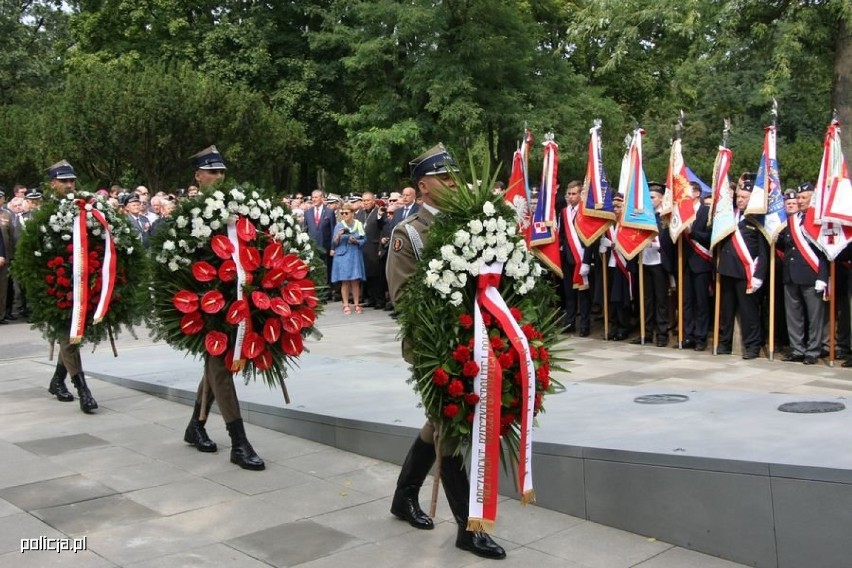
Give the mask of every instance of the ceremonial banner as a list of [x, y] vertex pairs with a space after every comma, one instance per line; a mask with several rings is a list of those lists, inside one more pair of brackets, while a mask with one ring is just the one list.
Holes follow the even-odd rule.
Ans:
[[610, 188], [603, 165], [600, 132], [601, 125], [597, 120], [595, 126], [590, 129], [590, 138], [588, 148], [588, 155], [586, 176], [576, 218], [574, 224], [577, 234], [585, 246], [589, 246], [615, 222], [615, 216]]
[[733, 193], [730, 188], [729, 171], [733, 155], [732, 150], [720, 145], [714, 165], [712, 184], [713, 199], [711, 215], [707, 218], [712, 218], [711, 249], [736, 229], [736, 224], [734, 216], [734, 204]]
[[544, 156], [541, 181], [538, 198], [530, 227], [528, 243], [531, 251], [540, 261], [558, 276], [562, 278], [562, 273], [555, 217], [555, 204], [557, 187], [558, 159], [558, 145], [551, 139], [544, 141]]
[[654, 210], [642, 162], [642, 146], [641, 139], [645, 132], [641, 128], [634, 131], [630, 147], [627, 168], [627, 181], [625, 187], [625, 198], [623, 214], [618, 225], [616, 247], [624, 256], [628, 260], [632, 259], [648, 245], [658, 233], [658, 229]]
[[527, 129], [525, 138], [520, 148], [514, 153], [512, 169], [508, 188], [504, 195], [504, 199], [516, 213], [518, 220], [518, 227], [521, 234], [528, 235], [531, 221], [531, 211], [527, 156], [529, 151], [528, 142], [532, 138]]
[[806, 211], [803, 226], [806, 236], [824, 251], [829, 260], [833, 261], [852, 239], [852, 210], [852, 187], [846, 162], [841, 146], [839, 122], [835, 119], [831, 123], [826, 134], [824, 144], [824, 152], [818, 179], [812, 198], [811, 205]]
[[692, 223], [696, 215], [688, 172], [682, 156], [682, 146], [680, 138], [672, 142], [666, 185], [667, 191], [672, 197], [672, 206], [669, 227], [672, 240], [676, 241], [682, 232]]
[[770, 244], [774, 243], [778, 235], [784, 227], [786, 222], [786, 217], [776, 154], [776, 127], [772, 125], [765, 128], [764, 146], [760, 164], [750, 199], [745, 211], [746, 215], [752, 215], [761, 231]]

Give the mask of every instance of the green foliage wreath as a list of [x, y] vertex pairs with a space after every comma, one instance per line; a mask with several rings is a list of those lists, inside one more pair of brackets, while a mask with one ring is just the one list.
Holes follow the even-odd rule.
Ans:
[[[121, 325], [129, 327], [140, 324], [149, 309], [146, 291], [148, 276], [148, 265], [142, 245], [124, 217], [118, 214], [102, 196], [80, 191], [61, 198], [47, 200], [25, 224], [23, 233], [17, 247], [12, 273], [24, 286], [26, 292], [31, 324], [42, 332], [47, 339], [53, 341], [68, 339], [73, 305], [73, 241], [72, 232], [75, 215], [86, 210], [87, 239], [89, 251], [84, 279], [88, 289], [87, 315], [83, 340], [97, 343], [118, 332]], [[93, 216], [93, 210], [101, 213], [106, 221], [116, 249], [116, 274], [110, 307], [103, 320], [96, 325], [92, 320], [101, 292], [105, 246], [103, 225]]]
[[[545, 270], [528, 250], [523, 237], [516, 229], [516, 215], [500, 196], [492, 193], [493, 183], [488, 166], [479, 174], [471, 167], [473, 183], [455, 175], [455, 188], [435, 197], [440, 211], [430, 226], [427, 243], [421, 254], [421, 261], [415, 274], [406, 284], [396, 308], [400, 313], [401, 334], [407, 346], [411, 346], [412, 376], [409, 382], [420, 395], [428, 418], [438, 426], [442, 446], [458, 453], [469, 442], [473, 412], [479, 397], [473, 392], [473, 377], [478, 373], [478, 365], [473, 359], [473, 306], [477, 288], [477, 276], [482, 263], [497, 260], [505, 263], [499, 290], [529, 342], [535, 370], [535, 414], [544, 411], [544, 397], [561, 385], [551, 376], [565, 359], [554, 351], [559, 331], [555, 294], [544, 274]], [[502, 330], [487, 312], [483, 314], [491, 346], [502, 368], [501, 426], [503, 458], [517, 459], [520, 440], [520, 412], [521, 398], [519, 358]]]
[[[275, 204], [252, 185], [227, 186], [219, 184], [203, 191], [198, 197], [178, 203], [166, 228], [152, 238], [150, 251], [153, 261], [153, 316], [151, 322], [155, 337], [195, 355], [224, 357], [227, 365], [237, 372], [240, 365], [247, 380], [260, 374], [267, 384], [284, 386], [288, 365], [293, 365], [305, 349], [303, 339], [309, 334], [318, 334], [314, 324], [322, 309], [317, 288], [325, 283], [325, 268], [307, 234], [286, 206]], [[239, 289], [240, 271], [245, 284]], [[235, 360], [243, 360], [242, 364], [232, 366]], [[235, 349], [242, 342], [240, 353]]]

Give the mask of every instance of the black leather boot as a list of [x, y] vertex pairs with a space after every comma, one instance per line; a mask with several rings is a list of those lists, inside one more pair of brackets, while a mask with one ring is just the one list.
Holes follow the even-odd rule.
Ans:
[[412, 526], [419, 529], [432, 530], [434, 526], [432, 519], [422, 510], [419, 504], [419, 491], [426, 477], [434, 464], [436, 457], [434, 445], [422, 441], [418, 435], [411, 447], [403, 464], [398, 480], [391, 507], [391, 513], [397, 517], [408, 522]]
[[[186, 429], [184, 438], [185, 442], [195, 447], [201, 452], [217, 452], [217, 445], [209, 437], [205, 429], [206, 420], [199, 420], [201, 408], [200, 403], [196, 401], [192, 417]], [[209, 415], [209, 406], [206, 414]]]
[[467, 530], [469, 495], [469, 483], [462, 459], [459, 455], [450, 457], [442, 457], [441, 468], [441, 479], [445, 492], [447, 500], [458, 526], [457, 531], [456, 547], [471, 552], [480, 557], [492, 559], [502, 559], [506, 557], [506, 551], [499, 545], [485, 532]]
[[96, 401], [93, 397], [86, 383], [85, 377], [83, 371], [72, 377], [71, 380], [77, 391], [81, 410], [85, 413], [90, 413], [99, 407]]
[[247, 439], [242, 419], [238, 419], [226, 424], [227, 429], [231, 438], [232, 446], [230, 456], [230, 461], [244, 469], [253, 470], [261, 470], [265, 469], [265, 465], [263, 461], [255, 452], [253, 448]]
[[74, 400], [73, 395], [68, 390], [65, 383], [65, 380], [67, 376], [67, 370], [61, 361], [57, 363], [54, 376], [51, 379], [48, 390], [51, 395], [55, 395], [58, 401], [69, 402]]

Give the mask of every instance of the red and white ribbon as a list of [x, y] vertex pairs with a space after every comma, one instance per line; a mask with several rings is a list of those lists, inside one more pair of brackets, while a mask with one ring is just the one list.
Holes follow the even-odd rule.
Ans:
[[76, 200], [78, 210], [74, 216], [72, 228], [72, 244], [73, 248], [72, 257], [72, 314], [69, 340], [73, 345], [82, 341], [85, 330], [88, 300], [88, 242], [86, 204], [84, 200]]
[[788, 218], [788, 223], [791, 236], [803, 257], [815, 274], [819, 274], [819, 259], [816, 253], [806, 239], [803, 233], [801, 221], [797, 215]]
[[[242, 243], [238, 236], [236, 225], [237, 218], [232, 218], [227, 225], [228, 237], [233, 247], [232, 258], [236, 266], [237, 280], [237, 302], [244, 300], [244, 288], [246, 279], [245, 270], [241, 261], [241, 255]], [[243, 369], [245, 365], [245, 360], [242, 353], [244, 340], [246, 333], [248, 316], [246, 315], [238, 324], [234, 347], [233, 361], [231, 371], [239, 371]]]
[[109, 224], [104, 214], [92, 205], [91, 212], [92, 216], [101, 224], [103, 230], [104, 240], [104, 256], [101, 268], [101, 288], [99, 301], [93, 316], [93, 320], [95, 324], [100, 323], [108, 313], [112, 296], [114, 290], [117, 262], [117, 258], [114, 241], [109, 230]]
[[752, 280], [757, 268], [757, 262], [752, 257], [744, 240], [738, 224], [737, 224], [733, 233], [733, 245], [738, 258], [744, 269], [746, 280], [746, 290], [752, 290]]
[[532, 454], [532, 432], [535, 398], [535, 371], [527, 339], [498, 290], [503, 263], [495, 262], [482, 267], [479, 275], [477, 296], [474, 308], [475, 325], [474, 356], [480, 367], [479, 372], [474, 381], [474, 391], [481, 398], [474, 411], [471, 460], [471, 474], [472, 480], [470, 493], [468, 530], [481, 530], [489, 533], [493, 528], [497, 507], [497, 470], [499, 463], [499, 442], [502, 370], [492, 351], [487, 331], [482, 321], [481, 308], [489, 312], [509, 339], [511, 346], [517, 352], [521, 370], [521, 435], [519, 451], [519, 484], [523, 504], [534, 501], [531, 458]]
[[569, 251], [574, 261], [574, 270], [572, 276], [572, 284], [574, 289], [584, 290], [589, 288], [588, 277], [580, 274], [580, 270], [583, 263], [584, 248], [574, 223], [575, 218], [569, 211], [569, 207], [565, 207], [562, 211], [562, 225], [564, 234], [569, 247]]

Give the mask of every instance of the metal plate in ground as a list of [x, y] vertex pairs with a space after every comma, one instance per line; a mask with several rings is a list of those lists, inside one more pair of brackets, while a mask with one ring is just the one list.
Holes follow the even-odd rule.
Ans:
[[822, 401], [802, 401], [800, 402], [792, 402], [783, 404], [778, 407], [778, 411], [794, 413], [821, 413], [842, 411], [846, 408], [843, 403]]
[[669, 404], [680, 403], [688, 401], [689, 397], [685, 395], [673, 394], [655, 394], [651, 395], [646, 395], [634, 398], [634, 402], [640, 404], [650, 404], [654, 405], [661, 404]]

